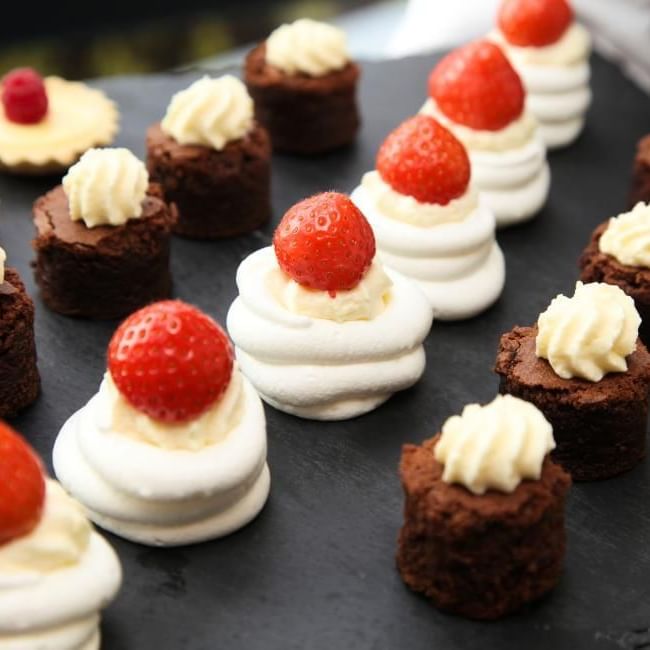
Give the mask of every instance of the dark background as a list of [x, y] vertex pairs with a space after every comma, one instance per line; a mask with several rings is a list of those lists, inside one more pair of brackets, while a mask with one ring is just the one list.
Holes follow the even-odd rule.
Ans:
[[127, 73], [143, 73], [165, 70], [218, 54], [262, 39], [279, 24], [304, 16], [327, 20], [342, 12], [373, 4], [372, 0], [115, 0], [100, 3], [93, 0], [58, 2], [21, 2], [17, 0], [4, 0], [1, 6], [7, 5], [6, 19], [0, 20], [0, 75], [15, 67], [31, 65], [44, 74], [56, 74], [72, 79]]

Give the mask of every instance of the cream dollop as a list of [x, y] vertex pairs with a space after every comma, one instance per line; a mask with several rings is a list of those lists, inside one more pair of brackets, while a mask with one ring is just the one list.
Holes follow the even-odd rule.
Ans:
[[46, 482], [46, 494], [43, 513], [40, 521], [34, 529], [27, 535], [0, 546], [0, 575], [36, 572], [48, 573], [77, 563], [86, 551], [92, 530], [91, 526], [80, 504], [67, 495], [61, 486], [49, 478]]
[[390, 290], [393, 284], [380, 263], [374, 260], [363, 278], [355, 288], [345, 291], [339, 291], [332, 295], [325, 291], [313, 290], [302, 286], [290, 278], [279, 267], [268, 274], [266, 281], [269, 291], [277, 301], [292, 313], [340, 322], [359, 320], [372, 320], [384, 310], [390, 297]]
[[405, 195], [396, 191], [382, 179], [378, 171], [374, 170], [364, 174], [361, 181], [361, 185], [367, 197], [382, 214], [395, 220], [421, 227], [429, 227], [445, 223], [461, 222], [478, 206], [478, 195], [476, 191], [470, 188], [461, 196], [444, 205], [421, 202], [411, 196]]
[[103, 428], [162, 449], [196, 451], [215, 444], [224, 439], [228, 432], [235, 428], [241, 419], [243, 408], [242, 376], [234, 367], [231, 380], [225, 392], [216, 403], [198, 417], [190, 421], [177, 424], [169, 424], [155, 420], [133, 408], [119, 392], [108, 371], [99, 389], [101, 398], [98, 403], [102, 406], [100, 416]]
[[491, 152], [501, 152], [519, 148], [530, 142], [534, 137], [537, 127], [537, 122], [531, 112], [525, 111], [515, 120], [499, 131], [477, 130], [452, 121], [440, 109], [433, 99], [429, 97], [419, 112], [432, 116], [453, 132], [456, 137], [470, 150], [477, 150]]
[[611, 218], [607, 227], [599, 241], [599, 247], [600, 251], [613, 257], [622, 264], [632, 266], [650, 268], [650, 205], [640, 202], [630, 212]]
[[6, 260], [7, 258], [6, 253], [3, 248], [0, 248], [0, 284], [4, 282], [5, 272], [5, 266]]
[[345, 33], [337, 27], [324, 23], [308, 19], [299, 19], [292, 23], [280, 26], [271, 33], [266, 42], [266, 62], [290, 75], [301, 73], [316, 77], [344, 68], [350, 59], [348, 52]]
[[619, 287], [602, 283], [584, 284], [578, 281], [573, 298], [559, 294], [539, 317], [536, 351], [538, 357], [547, 359], [557, 375], [565, 379], [577, 377], [598, 383], [608, 372], [625, 372], [628, 368], [626, 359], [635, 349], [641, 320], [632, 298], [626, 295]]
[[496, 32], [492, 37], [505, 48], [507, 53], [512, 59], [514, 64], [529, 64], [539, 66], [570, 66], [578, 64], [586, 60], [591, 52], [591, 38], [588, 31], [581, 24], [574, 23], [564, 33], [558, 41], [549, 45], [541, 47], [523, 47], [514, 45], [508, 42], [500, 32]]
[[69, 204], [70, 218], [74, 221], [81, 220], [90, 228], [103, 225], [124, 225], [128, 220], [141, 217], [143, 208], [142, 204], [145, 197], [149, 179], [148, 173], [143, 163], [126, 148], [89, 149], [69, 170], [62, 182]]
[[231, 74], [217, 78], [203, 77], [173, 96], [166, 113], [161, 123], [162, 130], [182, 145], [199, 145], [211, 147], [221, 151], [228, 143], [242, 138], [252, 129], [254, 121], [253, 102], [244, 84]]
[[510, 493], [525, 479], [539, 480], [545, 456], [556, 447], [551, 426], [540, 410], [530, 403], [510, 395], [498, 395], [492, 402], [484, 406], [477, 404], [466, 405], [461, 415], [451, 416], [445, 423], [434, 451], [435, 459], [444, 465], [442, 480], [448, 483], [459, 483], [475, 494], [482, 495], [489, 489]]

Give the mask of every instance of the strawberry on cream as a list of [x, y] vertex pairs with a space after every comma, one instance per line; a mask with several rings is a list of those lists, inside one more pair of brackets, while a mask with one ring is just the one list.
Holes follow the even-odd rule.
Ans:
[[351, 418], [373, 410], [393, 394], [416, 383], [424, 371], [425, 357], [422, 343], [431, 328], [432, 311], [425, 297], [414, 283], [395, 272], [385, 269], [375, 255], [375, 242], [371, 227], [346, 195], [326, 193], [302, 201], [289, 210], [276, 230], [273, 246], [255, 252], [243, 261], [237, 272], [238, 297], [228, 312], [228, 330], [235, 344], [238, 363], [264, 400], [279, 410], [310, 419], [337, 420]]
[[351, 197], [373, 226], [380, 258], [387, 268], [393, 269], [415, 281], [429, 299], [436, 317], [442, 320], [455, 320], [473, 317], [487, 308], [501, 295], [505, 280], [505, 265], [503, 255], [495, 237], [495, 217], [470, 184], [470, 163], [464, 147], [451, 133], [430, 116], [420, 115], [406, 121], [387, 137], [377, 155], [377, 169], [365, 174]]
[[535, 118], [525, 107], [525, 93], [521, 80], [500, 48], [489, 40], [480, 40], [458, 49], [441, 60], [429, 77], [429, 97], [420, 112], [432, 116], [451, 131], [466, 147], [471, 162], [473, 186], [480, 192], [485, 203], [494, 212], [498, 226], [505, 226], [528, 220], [540, 211], [547, 199], [550, 187], [550, 171], [546, 158], [546, 149]]
[[194, 543], [226, 535], [247, 524], [259, 513], [267, 500], [271, 479], [266, 462], [266, 426], [261, 400], [233, 362], [229, 340], [216, 323], [197, 309], [178, 301], [163, 301], [136, 312], [117, 329], [109, 347], [109, 368], [97, 394], [65, 423], [55, 443], [53, 459], [56, 475], [65, 487], [82, 502], [94, 522], [122, 537], [148, 545], [169, 546]]
[[573, 12], [567, 0], [503, 0], [499, 12], [497, 29], [491, 36], [504, 50], [522, 79], [527, 91], [527, 106], [539, 121], [541, 134], [548, 148], [553, 149], [568, 145], [578, 137], [585, 124], [585, 115], [591, 102], [589, 54], [591, 50], [591, 41], [588, 31], [575, 21]]
[[100, 646], [100, 612], [115, 596], [121, 584], [121, 568], [117, 557], [109, 545], [93, 530], [80, 505], [67, 495], [57, 482], [43, 477], [41, 463], [22, 439], [3, 424], [0, 428], [0, 442], [3, 452], [0, 462], [2, 473], [2, 520], [0, 524], [0, 648], [15, 650], [98, 650]]

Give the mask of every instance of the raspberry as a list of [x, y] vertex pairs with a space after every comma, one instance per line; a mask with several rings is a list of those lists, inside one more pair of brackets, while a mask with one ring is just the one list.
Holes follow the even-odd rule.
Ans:
[[520, 78], [500, 48], [492, 42], [485, 40], [478, 40], [454, 51], [442, 59], [429, 76], [429, 94], [435, 101], [443, 114], [453, 121], [477, 130], [497, 131], [505, 127], [520, 116], [524, 110], [525, 92]]
[[2, 80], [2, 91], [1, 98], [7, 119], [12, 122], [23, 124], [32, 124], [40, 122], [46, 115], [48, 108], [48, 98], [43, 80], [37, 72], [30, 68], [19, 68], [8, 73]]
[[118, 328], [111, 339], [108, 350], [108, 367], [112, 378], [119, 391], [134, 408], [157, 420], [169, 423], [180, 423], [202, 415], [225, 391], [231, 378], [233, 366], [233, 352], [227, 336], [215, 321], [196, 308], [180, 301], [169, 300], [152, 304], [132, 314]]
[[26, 441], [5, 423], [0, 423], [0, 545], [28, 534], [35, 528], [41, 518], [45, 496], [45, 483], [41, 461]]
[[313, 289], [327, 291], [333, 296], [337, 291], [350, 290], [357, 286], [373, 260], [375, 253], [375, 240], [371, 227], [363, 215], [347, 196], [333, 191], [313, 196], [298, 203], [288, 210], [275, 231], [273, 242], [278, 262], [283, 271], [301, 285]]
[[383, 180], [399, 193], [411, 196], [421, 202], [433, 203], [444, 205], [465, 193], [470, 179], [470, 162], [464, 146], [445, 128], [429, 115], [418, 115], [405, 121], [386, 138], [377, 155], [376, 166]]
[[574, 14], [572, 8], [566, 0], [503, 0], [498, 15], [498, 26], [507, 41], [514, 45], [524, 47], [528, 46], [543, 47], [557, 42], [571, 25], [574, 19]]

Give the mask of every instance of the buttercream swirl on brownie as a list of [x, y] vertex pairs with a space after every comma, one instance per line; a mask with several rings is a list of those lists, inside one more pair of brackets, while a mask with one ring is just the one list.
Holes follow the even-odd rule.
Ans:
[[71, 167], [63, 180], [63, 187], [68, 200], [70, 217], [74, 221], [83, 221], [88, 228], [105, 225], [122, 225], [131, 219], [141, 217], [149, 179], [148, 173], [143, 163], [125, 148], [89, 149], [75, 165]]
[[635, 351], [641, 319], [635, 307], [633, 299], [626, 295], [619, 287], [602, 283], [584, 284], [578, 281], [573, 298], [559, 294], [539, 317], [536, 344], [536, 353], [538, 357], [547, 359], [557, 375], [564, 379], [576, 377], [598, 383], [608, 372], [624, 372], [628, 369], [626, 357]]
[[488, 405], [470, 404], [464, 408], [462, 414], [450, 417], [443, 426], [441, 436], [434, 450], [436, 460], [444, 465], [443, 481], [462, 485], [475, 494], [484, 494], [489, 488], [511, 494], [524, 479], [539, 479], [546, 455], [555, 448], [552, 427], [541, 412], [532, 404], [510, 395], [499, 395]]
[[606, 229], [599, 240], [599, 250], [614, 257], [620, 264], [650, 268], [650, 205], [640, 202], [630, 212], [611, 218]]
[[290, 75], [302, 73], [315, 77], [322, 76], [345, 67], [350, 59], [348, 52], [345, 33], [340, 29], [328, 24], [308, 19], [301, 19], [289, 24], [282, 25], [272, 32], [266, 42], [266, 62]]
[[233, 75], [225, 75], [218, 78], [212, 78], [205, 76], [173, 96], [161, 125], [162, 131], [182, 145], [201, 145], [222, 151], [228, 143], [242, 138], [253, 129], [254, 120], [253, 102], [244, 84]]

